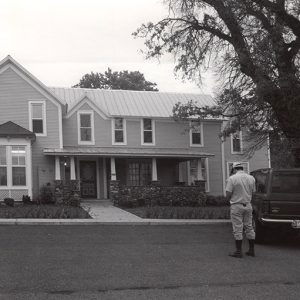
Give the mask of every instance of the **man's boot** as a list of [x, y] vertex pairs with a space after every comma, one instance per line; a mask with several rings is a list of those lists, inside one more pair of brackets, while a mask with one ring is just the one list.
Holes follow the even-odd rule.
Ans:
[[252, 239], [249, 239], [249, 249], [246, 253], [246, 255], [250, 256], [255, 257], [254, 242], [256, 240]]
[[242, 240], [235, 240], [236, 247], [236, 251], [230, 254], [229, 255], [229, 256], [237, 258], [241, 258], [243, 257], [242, 252]]

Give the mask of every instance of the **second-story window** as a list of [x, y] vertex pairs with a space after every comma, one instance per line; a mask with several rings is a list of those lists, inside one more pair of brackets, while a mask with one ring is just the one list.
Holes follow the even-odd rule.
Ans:
[[81, 144], [94, 144], [94, 123], [93, 112], [91, 111], [79, 111], [78, 114], [78, 143]]
[[116, 118], [114, 119], [113, 120], [113, 144], [126, 144], [126, 123], [124, 119], [122, 118]]
[[197, 147], [203, 146], [203, 127], [202, 123], [196, 122], [191, 122], [190, 137], [190, 146], [199, 146]]
[[239, 131], [234, 133], [231, 135], [231, 144], [232, 154], [235, 154], [242, 153], [242, 133], [243, 132]]
[[30, 101], [29, 104], [30, 125], [29, 128], [32, 132], [36, 133], [36, 135], [41, 136], [46, 135], [46, 115], [45, 102], [43, 101]]
[[151, 119], [143, 119], [142, 122], [142, 144], [147, 144], [151, 145], [155, 144], [154, 137], [154, 121]]

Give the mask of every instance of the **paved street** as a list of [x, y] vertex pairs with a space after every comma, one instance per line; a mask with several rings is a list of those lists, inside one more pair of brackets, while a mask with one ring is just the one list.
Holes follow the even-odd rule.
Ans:
[[257, 246], [257, 258], [234, 259], [227, 255], [233, 248], [230, 224], [221, 225], [173, 226], [0, 226], [1, 243], [0, 250], [0, 299], [300, 299], [300, 241], [274, 241], [262, 246]]

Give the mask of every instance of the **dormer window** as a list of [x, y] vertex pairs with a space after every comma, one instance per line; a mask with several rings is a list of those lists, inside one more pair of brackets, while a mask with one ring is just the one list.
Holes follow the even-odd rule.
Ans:
[[190, 127], [190, 146], [193, 147], [202, 147], [203, 145], [203, 124], [198, 122], [191, 122]]
[[122, 145], [122, 144], [125, 145], [126, 143], [126, 121], [122, 118], [114, 118], [112, 121], [112, 130], [113, 144]]
[[29, 104], [29, 129], [33, 132], [38, 136], [46, 136], [46, 106], [45, 101], [30, 101]]
[[94, 138], [94, 116], [93, 111], [79, 111], [77, 116], [78, 120], [78, 144], [87, 145], [92, 145], [95, 143]]
[[154, 120], [146, 118], [144, 119], [142, 119], [142, 145], [155, 145], [155, 125]]

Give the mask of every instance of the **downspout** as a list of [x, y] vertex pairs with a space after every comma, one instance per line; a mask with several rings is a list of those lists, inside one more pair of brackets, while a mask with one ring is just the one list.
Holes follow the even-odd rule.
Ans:
[[[225, 140], [223, 136], [221, 138], [221, 160], [222, 176], [222, 181], [223, 195], [224, 197], [226, 195], [225, 190], [226, 181], [225, 183], [226, 176], [225, 173], [225, 157], [224, 144]], [[221, 126], [221, 132], [223, 131], [224, 125], [222, 121]]]

